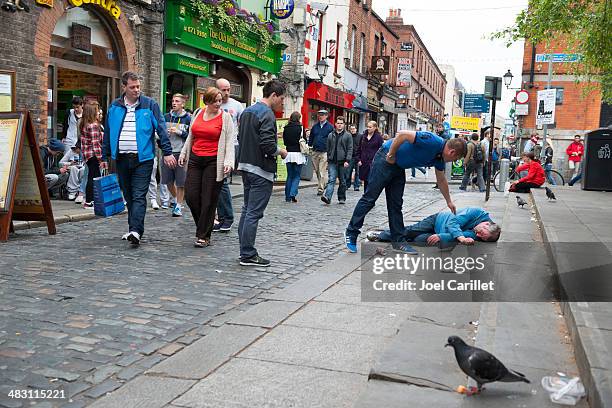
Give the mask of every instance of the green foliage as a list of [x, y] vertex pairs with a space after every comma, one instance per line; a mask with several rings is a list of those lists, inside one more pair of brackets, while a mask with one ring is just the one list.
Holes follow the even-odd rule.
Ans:
[[548, 46], [552, 41], [566, 40], [566, 51], [570, 53], [577, 53], [582, 55], [581, 64], [570, 64], [579, 80], [590, 82], [599, 81], [601, 85], [603, 99], [608, 102], [612, 102], [612, 0], [530, 0], [528, 9], [523, 11], [517, 16], [514, 25], [492, 34], [492, 38], [505, 40], [508, 46], [517, 41], [523, 39], [533, 44], [544, 44]]
[[238, 38], [254, 37], [258, 44], [260, 50], [264, 52], [277, 43], [269, 28], [270, 22], [262, 22], [252, 14], [238, 8], [237, 3], [230, 0], [224, 0], [220, 1], [214, 0], [191, 0], [191, 4], [199, 20], [207, 22], [211, 26], [220, 28], [231, 33]]

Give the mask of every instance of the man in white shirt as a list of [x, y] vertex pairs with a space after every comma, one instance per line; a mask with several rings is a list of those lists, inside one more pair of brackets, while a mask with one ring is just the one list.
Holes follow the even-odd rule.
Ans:
[[83, 99], [76, 95], [72, 100], [72, 109], [68, 109], [63, 123], [63, 131], [62, 142], [64, 143], [65, 149], [64, 153], [67, 154], [70, 152], [71, 148], [75, 147], [78, 140], [79, 139], [78, 122], [82, 116], [83, 110]]

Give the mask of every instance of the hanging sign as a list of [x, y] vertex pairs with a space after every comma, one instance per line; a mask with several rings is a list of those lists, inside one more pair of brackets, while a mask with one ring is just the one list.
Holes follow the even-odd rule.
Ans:
[[273, 14], [279, 19], [285, 19], [291, 16], [294, 9], [294, 0], [272, 0], [271, 9]]
[[411, 66], [409, 58], [399, 58], [397, 76], [397, 85], [403, 87], [407, 87], [411, 86]]
[[370, 74], [377, 75], [388, 75], [390, 70], [390, 56], [371, 56], [371, 61]]

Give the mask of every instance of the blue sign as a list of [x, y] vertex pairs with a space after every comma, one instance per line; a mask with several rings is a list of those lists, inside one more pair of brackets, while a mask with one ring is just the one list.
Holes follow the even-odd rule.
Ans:
[[443, 125], [446, 132], [448, 132], [451, 128], [450, 124], [449, 123], [445, 121], [444, 123], [443, 121]]
[[558, 53], [554, 54], [536, 54], [536, 62], [548, 62], [552, 59], [552, 63], [570, 63], [577, 62], [581, 60], [582, 56], [581, 54], [571, 54]]
[[272, 0], [271, 9], [273, 14], [279, 19], [285, 19], [291, 16], [294, 9], [294, 0]]
[[463, 102], [464, 102], [463, 107], [464, 113], [488, 113], [490, 109], [490, 101], [485, 98], [484, 94], [465, 94]]

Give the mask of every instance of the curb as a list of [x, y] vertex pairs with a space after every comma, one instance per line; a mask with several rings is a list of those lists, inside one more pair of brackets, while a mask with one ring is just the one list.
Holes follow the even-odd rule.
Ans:
[[[581, 310], [575, 310], [575, 303], [566, 301], [560, 301], [559, 303], [573, 344], [576, 363], [580, 374], [581, 380], [584, 385], [587, 392], [587, 399], [591, 408], [612, 408], [612, 402], [609, 394], [610, 388], [606, 389], [596, 380], [596, 376], [594, 372], [595, 368], [591, 362], [589, 356], [593, 356], [597, 351], [587, 352], [587, 347], [584, 343], [590, 343], [591, 348], [594, 345], [592, 341], [582, 337], [581, 328], [576, 321], [584, 321]], [[560, 281], [558, 273], [559, 268], [545, 227], [536, 201], [531, 191], [529, 194], [534, 205], [538, 224], [540, 228], [544, 241], [546, 252], [555, 273], [556, 283], [565, 296], [566, 295], [563, 287]]]

